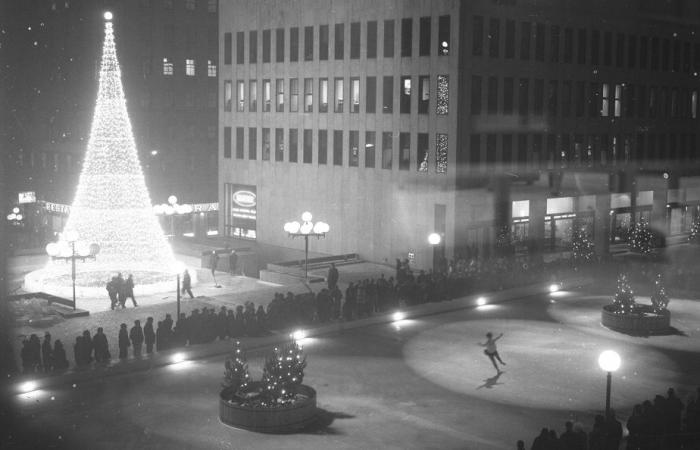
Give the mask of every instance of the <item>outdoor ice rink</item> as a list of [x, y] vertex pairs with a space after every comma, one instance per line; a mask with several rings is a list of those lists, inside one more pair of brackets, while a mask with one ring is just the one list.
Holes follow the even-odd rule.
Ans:
[[[700, 309], [695, 301], [672, 299], [669, 306], [678, 335], [654, 337], [632, 337], [609, 331], [599, 324], [599, 308], [610, 299], [581, 292], [560, 292], [471, 309], [356, 329], [339, 334], [304, 339], [308, 361], [304, 383], [316, 388], [322, 414], [319, 426], [295, 435], [263, 435], [231, 428], [219, 422], [217, 396], [223, 371], [224, 356], [186, 362], [179, 365], [86, 382], [15, 399], [26, 432], [42, 433], [47, 442], [59, 442], [71, 448], [105, 448], [330, 449], [414, 448], [419, 449], [511, 449], [522, 438], [528, 447], [543, 426], [563, 431], [565, 420], [580, 421], [589, 432], [595, 415], [603, 411], [605, 399], [605, 374], [596, 364], [601, 350], [614, 349], [622, 356], [622, 367], [613, 375], [612, 404], [624, 425], [633, 405], [673, 387], [682, 400], [697, 388], [700, 371]], [[488, 330], [505, 335], [497, 344], [507, 366], [499, 377], [478, 344]], [[263, 353], [248, 355], [252, 378], [259, 378]], [[66, 430], [65, 423], [75, 424]]]

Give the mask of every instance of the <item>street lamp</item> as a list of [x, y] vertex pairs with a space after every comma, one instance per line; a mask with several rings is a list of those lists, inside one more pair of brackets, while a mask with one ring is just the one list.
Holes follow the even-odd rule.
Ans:
[[612, 372], [618, 370], [621, 364], [621, 359], [618, 353], [612, 350], [606, 350], [601, 353], [598, 359], [599, 366], [603, 371], [607, 372], [606, 399], [605, 415], [607, 419], [610, 414], [610, 404], [611, 390]]
[[319, 221], [314, 224], [312, 221], [312, 214], [308, 211], [303, 213], [301, 217], [303, 222], [301, 225], [298, 221], [288, 222], [284, 224], [284, 229], [288, 234], [288, 236], [293, 238], [298, 237], [304, 237], [305, 243], [305, 280], [308, 280], [308, 238], [311, 236], [319, 238], [324, 237], [330, 228], [327, 223]]
[[72, 297], [73, 295], [73, 309], [76, 310], [76, 271], [75, 260], [79, 258], [83, 261], [87, 258], [94, 258], [101, 248], [96, 244], [90, 244], [84, 241], [79, 241], [79, 236], [77, 232], [73, 230], [69, 230], [63, 234], [61, 240], [47, 244], [46, 249], [47, 254], [54, 260], [58, 259], [71, 260]]
[[438, 263], [442, 261], [443, 254], [442, 242], [442, 234], [434, 232], [428, 235], [428, 242], [433, 248], [433, 271], [437, 270]]

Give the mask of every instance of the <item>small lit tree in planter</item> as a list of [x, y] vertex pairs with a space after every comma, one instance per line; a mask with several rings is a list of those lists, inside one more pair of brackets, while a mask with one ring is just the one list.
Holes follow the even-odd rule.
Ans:
[[664, 307], [668, 302], [662, 282], [657, 278], [656, 288], [653, 296], [651, 305], [639, 304], [635, 302], [634, 294], [625, 274], [621, 273], [618, 278], [617, 289], [613, 299], [613, 303], [603, 306], [601, 321], [603, 325], [616, 331], [637, 335], [664, 334], [672, 330], [670, 326], [670, 312]]
[[240, 428], [267, 433], [287, 433], [297, 431], [307, 427], [315, 422], [317, 414], [316, 403], [316, 393], [314, 389], [302, 384], [306, 362], [301, 346], [293, 339], [281, 346], [275, 348], [272, 354], [266, 358], [261, 381], [248, 381], [247, 366], [244, 355], [237, 346], [232, 356], [227, 359], [225, 377], [220, 397], [219, 408], [220, 418], [223, 423]]
[[697, 245], [700, 245], [700, 214], [694, 218], [691, 226], [690, 233], [688, 239], [689, 243]]
[[575, 230], [572, 236], [572, 258], [575, 269], [592, 261], [594, 256], [594, 245], [589, 235], [584, 228], [580, 228]]
[[669, 301], [668, 295], [666, 293], [662, 275], [658, 274], [656, 278], [654, 288], [654, 292], [651, 297], [651, 303], [652, 307], [655, 312], [660, 313], [667, 310], [667, 308]]
[[643, 219], [632, 228], [629, 239], [629, 249], [644, 256], [650, 255], [653, 247], [652, 244], [652, 233], [646, 220]]

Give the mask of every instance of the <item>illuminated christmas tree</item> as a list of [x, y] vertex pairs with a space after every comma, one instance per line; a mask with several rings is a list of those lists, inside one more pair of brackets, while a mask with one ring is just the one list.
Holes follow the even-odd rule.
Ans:
[[617, 290], [613, 299], [613, 303], [616, 307], [616, 313], [624, 314], [632, 312], [635, 306], [635, 299], [634, 294], [625, 273], [621, 273], [618, 278], [617, 283]]
[[160, 272], [174, 272], [178, 268], [171, 249], [154, 214], [137, 151], [127, 110], [115, 45], [110, 13], [106, 13], [105, 34], [97, 98], [88, 145], [76, 194], [64, 232], [75, 231], [81, 240], [100, 245], [98, 263], [104, 270], [128, 272], [136, 270], [154, 270]]
[[236, 340], [234, 350], [230, 356], [225, 360], [225, 372], [223, 384], [224, 388], [230, 388], [234, 393], [243, 392], [248, 385], [249, 377], [247, 358], [240, 346], [240, 342]]
[[652, 306], [655, 312], [660, 312], [666, 310], [669, 302], [669, 299], [665, 291], [662, 275], [658, 274], [655, 281], [654, 292], [651, 297]]
[[292, 340], [280, 348], [274, 348], [274, 354], [267, 358], [263, 370], [262, 382], [263, 388], [263, 396], [271, 404], [285, 403], [292, 400], [296, 392], [296, 386], [302, 383], [304, 375], [304, 369], [306, 366], [306, 358], [303, 354], [301, 346], [296, 341]]
[[577, 267], [583, 264], [589, 263], [593, 260], [594, 252], [594, 245], [585, 229], [580, 228], [573, 232], [572, 241], [572, 256], [574, 264]]
[[700, 245], [700, 215], [695, 217], [692, 223], [689, 236], [688, 238], [689, 242], [693, 244]]
[[634, 226], [630, 233], [629, 246], [630, 250], [646, 255], [650, 254], [652, 249], [652, 234], [649, 228], [648, 222], [643, 219]]

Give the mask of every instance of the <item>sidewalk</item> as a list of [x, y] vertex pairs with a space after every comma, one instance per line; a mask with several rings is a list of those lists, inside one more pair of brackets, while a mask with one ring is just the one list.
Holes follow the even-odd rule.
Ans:
[[[112, 353], [114, 363], [108, 366], [69, 372], [31, 380], [37, 383], [36, 389], [48, 388], [52, 386], [80, 383], [95, 378], [122, 374], [134, 371], [150, 370], [154, 368], [173, 364], [175, 355], [186, 360], [201, 359], [228, 353], [231, 349], [232, 341], [226, 340], [207, 344], [197, 345], [156, 353], [151, 356], [119, 362], [114, 357], [117, 353]], [[532, 285], [500, 291], [495, 293], [472, 295], [447, 301], [417, 305], [402, 309], [403, 319], [408, 319], [462, 309], [478, 307], [480, 302], [484, 301], [488, 304], [495, 304], [520, 299], [550, 291], [551, 283], [539, 283]], [[365, 318], [347, 322], [343, 321], [316, 325], [304, 330], [305, 336], [310, 337], [337, 333], [351, 329], [395, 321], [394, 310]], [[288, 335], [283, 332], [261, 337], [246, 337], [238, 339], [248, 352], [275, 346], [288, 340]], [[563, 290], [577, 288], [592, 283], [591, 279], [580, 278], [560, 281], [559, 287]], [[18, 384], [31, 378], [21, 376], [7, 382], [4, 390], [8, 393], [18, 393]], [[192, 309], [198, 304], [207, 305], [212, 299], [204, 298], [185, 303]], [[127, 310], [130, 311], [141, 310], [141, 308]]]

